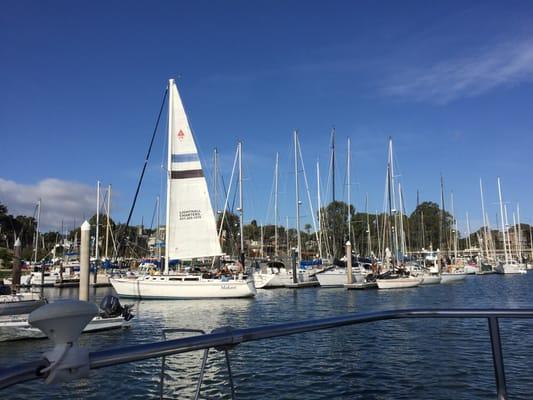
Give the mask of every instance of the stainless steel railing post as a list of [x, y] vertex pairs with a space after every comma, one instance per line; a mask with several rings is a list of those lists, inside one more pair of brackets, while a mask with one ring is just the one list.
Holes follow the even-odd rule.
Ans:
[[507, 393], [505, 377], [503, 355], [501, 344], [501, 341], [499, 329], [498, 318], [496, 317], [489, 317], [488, 319], [491, 344], [495, 375], [497, 391], [497, 400], [507, 400]]

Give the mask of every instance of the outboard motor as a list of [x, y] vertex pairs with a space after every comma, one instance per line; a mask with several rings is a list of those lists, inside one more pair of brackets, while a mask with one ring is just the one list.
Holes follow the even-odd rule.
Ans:
[[126, 305], [122, 306], [118, 298], [114, 296], [110, 295], [106, 295], [102, 300], [100, 304], [100, 316], [104, 318], [111, 318], [121, 316], [127, 321], [131, 320], [134, 315], [130, 311], [133, 305]]

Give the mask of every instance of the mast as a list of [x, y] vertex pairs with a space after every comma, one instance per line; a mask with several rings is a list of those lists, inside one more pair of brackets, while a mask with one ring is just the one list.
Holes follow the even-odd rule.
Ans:
[[[38, 200], [37, 211], [37, 220], [35, 246], [34, 264], [38, 263], [37, 262], [38, 255], [39, 239], [40, 218], [41, 206], [41, 199]], [[44, 270], [42, 270], [42, 276], [44, 279]]]
[[213, 176], [213, 183], [214, 203], [214, 207], [215, 219], [218, 214], [218, 192], [217, 194], [218, 186], [218, 151], [216, 147], [214, 150], [214, 156], [213, 165], [214, 163], [213, 171], [214, 169]]
[[389, 138], [389, 150], [387, 168], [387, 189], [388, 201], [389, 223], [389, 230], [388, 228], [389, 241], [391, 248], [391, 253], [393, 256], [392, 265], [392, 269], [394, 269], [394, 259], [396, 255], [395, 247], [393, 241], [393, 233], [392, 231], [394, 228], [392, 224], [393, 217], [392, 212], [392, 182], [391, 159], [391, 150], [392, 140], [393, 139]]
[[[516, 216], [513, 210], [513, 222], [514, 240], [515, 244], [514, 247], [515, 252], [518, 257], [518, 240], [517, 242], [518, 234], [518, 230], [516, 227]], [[510, 241], [510, 238], [509, 239]], [[512, 252], [511, 253], [512, 255]]]
[[368, 209], [368, 193], [366, 193], [365, 204], [365, 211], [367, 219], [367, 233], [368, 250], [368, 255], [370, 258], [372, 254], [371, 235], [371, 231], [369, 214]]
[[96, 224], [95, 245], [95, 260], [96, 264], [98, 264], [99, 254], [99, 222], [100, 200], [100, 182], [98, 179], [97, 184], [97, 189], [96, 210]]
[[439, 230], [439, 247], [442, 252], [443, 250], [443, 243], [446, 247], [446, 253], [448, 253], [449, 248], [444, 227], [445, 215], [445, 205], [444, 186], [444, 182], [442, 174], [441, 174], [440, 178], [441, 194], [441, 214]]
[[174, 101], [174, 96], [172, 88], [174, 84], [174, 79], [169, 79], [168, 88], [168, 105], [169, 103], [168, 112], [168, 138], [167, 173], [167, 184], [165, 228], [165, 257], [164, 274], [168, 274], [169, 270], [169, 256], [170, 234], [170, 209], [171, 195], [170, 184], [172, 165], [172, 116], [172, 105]]
[[318, 240], [319, 254], [321, 260], [323, 258], [322, 247], [322, 214], [321, 205], [320, 182], [320, 170], [319, 161], [317, 157], [316, 167], [317, 189], [317, 203], [318, 217], [318, 229], [319, 233]]
[[390, 172], [390, 182], [392, 205], [393, 218], [394, 224], [392, 228], [394, 232], [393, 231], [394, 237], [393, 235], [394, 241], [394, 251], [395, 249], [394, 256], [397, 260], [399, 251], [398, 230], [398, 222], [397, 224], [398, 211], [396, 206], [395, 185], [394, 171], [393, 148], [392, 137], [389, 137], [389, 142]]
[[507, 242], [509, 257], [512, 261], [512, 249], [510, 236], [509, 231], [509, 226], [510, 228], [508, 217], [507, 208], [507, 204], [504, 204], [504, 229], [507, 229], [507, 233], [506, 238], [507, 236]]
[[159, 262], [161, 258], [161, 253], [160, 232], [160, 228], [159, 230], [160, 222], [160, 197], [156, 195], [156, 244], [158, 251], [157, 250], [158, 258]]
[[351, 140], [348, 136], [347, 143], [347, 169], [348, 197], [348, 241], [352, 241], [351, 234], [351, 170]]
[[332, 161], [332, 202], [335, 202], [336, 198], [335, 197], [335, 128], [332, 128], [331, 137], [331, 141]]
[[402, 183], [398, 183], [399, 205], [399, 217], [400, 245], [400, 249], [402, 256], [402, 262], [404, 259], [404, 257], [406, 253], [406, 245], [404, 228], [403, 223], [403, 198], [401, 184]]
[[519, 203], [517, 203], [517, 214], [518, 234], [517, 236], [518, 240], [518, 251], [519, 263], [522, 263], [522, 239], [521, 241], [522, 235], [522, 231], [520, 221], [520, 210]]
[[279, 172], [279, 154], [280, 153], [276, 152], [275, 173], [275, 192], [274, 196], [275, 196], [274, 202], [275, 226], [275, 255], [276, 259], [279, 256], [278, 251], [278, 194]]
[[497, 180], [499, 197], [500, 208], [500, 212], [502, 229], [503, 238], [503, 242], [505, 261], [506, 265], [509, 261], [509, 256], [508, 258], [506, 239], [505, 226], [504, 213], [502, 196], [500, 179], [498, 176]]
[[289, 234], [289, 218], [290, 217], [286, 216], [286, 241], [287, 257], [291, 256], [290, 255], [290, 251]]
[[301, 246], [300, 223], [300, 204], [301, 204], [299, 196], [299, 192], [298, 159], [298, 134], [296, 130], [294, 132], [294, 155], [295, 177], [295, 185], [296, 207], [296, 213], [297, 247], [297, 261], [301, 261]]
[[[107, 211], [106, 231], [105, 242], [105, 258], [108, 259], [108, 245], [109, 241], [110, 225], [110, 219], [111, 199], [111, 185], [108, 186], [108, 190], [107, 197], [108, 195], [107, 202]], [[159, 214], [158, 217], [159, 218]], [[158, 220], [159, 223], [159, 219]]]
[[467, 243], [469, 250], [469, 254], [471, 254], [472, 245], [471, 240], [471, 235], [469, 219], [469, 214], [470, 213], [466, 212], [467, 231]]
[[454, 229], [455, 233], [453, 236], [453, 241], [454, 257], [454, 261], [455, 263], [458, 255], [457, 252], [457, 236], [458, 238], [457, 229], [457, 220], [455, 216], [454, 207], [454, 195], [452, 190], [451, 195], [451, 210], [453, 221], [453, 231]]
[[530, 238], [530, 249], [532, 260], [533, 258], [533, 235], [532, 228], [533, 228], [530, 224], [529, 234]]
[[239, 207], [238, 212], [239, 210], [240, 232], [240, 260], [244, 268], [244, 228], [243, 224], [244, 220], [243, 207], [243, 181], [242, 158], [242, 141], [239, 141], [238, 145], [239, 161]]
[[488, 243], [489, 238], [488, 229], [488, 218], [486, 218], [485, 208], [484, 203], [484, 199], [482, 181], [480, 177], [480, 188], [481, 202], [483, 217], [483, 229], [485, 238], [484, 239], [485, 253], [488, 257], [489, 256]]

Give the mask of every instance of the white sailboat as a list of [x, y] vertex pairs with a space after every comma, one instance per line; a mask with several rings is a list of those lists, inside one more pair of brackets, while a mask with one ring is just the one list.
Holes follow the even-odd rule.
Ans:
[[252, 277], [245, 277], [242, 273], [213, 279], [186, 273], [169, 273], [169, 259], [187, 260], [220, 256], [222, 253], [216, 229], [215, 219], [204, 175], [193, 136], [174, 80], [170, 79], [168, 89], [169, 100], [168, 133], [168, 158], [166, 224], [166, 252], [164, 273], [160, 275], [147, 275], [131, 278], [111, 278], [110, 282], [118, 294], [123, 297], [163, 299], [232, 298], [255, 296], [256, 292]]
[[502, 274], [523, 274], [528, 273], [524, 265], [512, 260], [508, 252], [507, 245], [507, 235], [506, 228], [507, 230], [506, 217], [506, 209], [504, 215], [504, 210], [502, 194], [501, 188], [500, 177], [497, 178], [498, 186], [500, 209], [500, 213], [502, 225], [503, 242], [504, 250], [504, 262], [501, 262], [496, 266], [495, 271]]
[[[386, 195], [389, 215], [388, 220], [387, 232], [384, 231], [384, 243], [386, 234], [388, 233], [390, 243], [393, 249], [392, 253], [387, 247], [385, 250], [385, 259], [390, 270], [379, 276], [376, 280], [377, 285], [379, 289], [393, 289], [417, 287], [421, 284], [422, 278], [409, 275], [407, 270], [404, 269], [403, 271], [395, 266], [399, 253], [397, 219], [396, 203], [394, 189], [394, 173], [393, 168], [394, 164], [393, 155], [392, 138], [389, 138], [388, 156], [386, 186]], [[387, 222], [386, 219], [384, 222], [384, 229]], [[404, 234], [402, 228], [400, 234]], [[400, 209], [400, 219], [402, 218]]]

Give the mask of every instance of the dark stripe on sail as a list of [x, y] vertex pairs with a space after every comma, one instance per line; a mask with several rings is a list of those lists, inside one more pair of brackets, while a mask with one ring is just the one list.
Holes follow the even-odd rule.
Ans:
[[171, 171], [171, 179], [181, 179], [204, 177], [203, 171], [202, 169], [199, 169], [195, 170], [175, 171]]
[[199, 158], [197, 153], [189, 153], [185, 154], [172, 154], [171, 159], [172, 162], [188, 162], [199, 161]]

